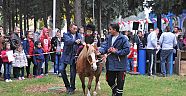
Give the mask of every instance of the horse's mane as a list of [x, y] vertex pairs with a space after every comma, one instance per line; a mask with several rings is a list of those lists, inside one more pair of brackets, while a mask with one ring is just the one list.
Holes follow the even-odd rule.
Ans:
[[87, 55], [87, 53], [88, 51], [86, 46], [88, 45], [85, 45], [79, 55], [78, 58], [85, 58]]
[[[78, 58], [86, 58], [88, 54], [92, 52], [94, 49], [94, 47], [92, 45], [85, 45], [81, 52], [80, 53]], [[88, 48], [86, 47], [88, 46]]]

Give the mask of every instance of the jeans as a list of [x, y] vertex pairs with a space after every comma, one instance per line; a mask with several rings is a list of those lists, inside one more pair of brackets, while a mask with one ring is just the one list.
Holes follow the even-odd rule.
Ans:
[[[48, 74], [48, 64], [49, 58], [49, 54], [44, 54], [45, 62], [45, 74]], [[41, 74], [43, 74], [43, 67], [41, 70]]]
[[133, 71], [134, 65], [133, 67], [134, 63], [132, 62], [134, 62], [133, 58], [128, 58], [127, 62], [128, 60], [127, 65], [127, 69], [128, 73], [129, 71]]
[[65, 84], [66, 89], [67, 88], [72, 88], [70, 89], [75, 90], [75, 85], [76, 71], [76, 67], [75, 60], [73, 60], [73, 63], [74, 64], [70, 65], [70, 84], [68, 78], [67, 77], [66, 70], [67, 64], [61, 63], [60, 68], [61, 66], [61, 72], [62, 78]]
[[171, 56], [173, 54], [173, 50], [171, 49], [169, 50], [161, 50], [160, 56], [162, 57], [160, 57], [161, 63], [161, 73], [164, 75], [169, 74], [170, 70]]
[[55, 56], [54, 69], [54, 73], [58, 73], [59, 71], [59, 66], [60, 62], [61, 54], [56, 54]]
[[0, 78], [2, 74], [1, 71], [2, 65], [3, 63], [1, 57], [0, 60]]
[[36, 67], [36, 74], [34, 75], [39, 76], [41, 75], [41, 73], [42, 70], [41, 69], [43, 62], [37, 62], [37, 65], [35, 65]]
[[10, 79], [10, 78], [11, 73], [12, 63], [6, 63], [8, 62], [4, 63], [4, 77], [5, 81], [6, 79]]

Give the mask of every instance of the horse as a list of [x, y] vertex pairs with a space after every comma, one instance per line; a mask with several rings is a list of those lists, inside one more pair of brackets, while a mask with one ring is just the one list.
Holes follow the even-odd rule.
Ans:
[[88, 77], [88, 91], [87, 96], [91, 96], [90, 92], [91, 88], [91, 85], [94, 77], [95, 75], [95, 83], [96, 81], [94, 92], [93, 91], [94, 96], [97, 94], [96, 90], [100, 88], [99, 79], [100, 76], [102, 71], [102, 63], [97, 61], [96, 58], [96, 52], [95, 48], [91, 45], [85, 45], [81, 52], [80, 53], [77, 59], [76, 64], [76, 70], [78, 74], [82, 84], [82, 87], [84, 95], [85, 95], [85, 77]]

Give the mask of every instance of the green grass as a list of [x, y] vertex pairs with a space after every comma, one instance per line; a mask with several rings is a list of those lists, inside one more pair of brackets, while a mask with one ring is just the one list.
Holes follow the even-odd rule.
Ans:
[[[127, 74], [124, 91], [125, 96], [186, 96], [186, 77], [174, 75], [170, 77], [151, 77], [139, 75], [131, 75]], [[5, 81], [0, 81], [0, 96], [69, 96], [65, 93], [65, 89], [64, 84], [61, 77], [58, 77], [54, 75], [50, 75], [40, 79], [28, 79], [21, 81], [13, 80], [13, 82], [9, 83], [3, 82]], [[105, 73], [103, 72], [100, 78], [101, 88], [101, 90], [98, 90], [98, 95], [96, 96], [111, 96], [111, 90], [105, 80]], [[79, 77], [77, 74], [76, 81], [76, 89], [75, 94], [72, 95], [75, 96], [83, 96], [82, 88], [81, 87], [81, 83], [79, 79]], [[57, 88], [60, 87], [64, 90], [51, 90]], [[92, 88], [92, 92], [93, 92], [94, 86], [95, 84], [93, 80]], [[86, 78], [86, 86], [87, 84], [88, 78], [87, 80]], [[51, 67], [52, 66], [48, 67], [51, 68]]]
[[[124, 92], [125, 96], [186, 96], [186, 77], [183, 77], [175, 76], [163, 78], [164, 77], [152, 77], [137, 75], [127, 75]], [[22, 81], [18, 81], [14, 80], [13, 82], [9, 83], [3, 82], [5, 81], [0, 81], [0, 90], [1, 96], [66, 96], [66, 93], [63, 91], [59, 92], [55, 91], [44, 91], [45, 92], [35, 90], [35, 91], [29, 89], [29, 88], [34, 89], [32, 88], [36, 88], [36, 86], [40, 86], [40, 87], [52, 84], [60, 85], [59, 84], [63, 85], [63, 83], [62, 79], [58, 77], [53, 75], [50, 75], [41, 79], [29, 79]], [[98, 91], [98, 96], [111, 96], [111, 91], [105, 80], [105, 73], [103, 73], [101, 77], [101, 87], [102, 89]], [[81, 83], [78, 76], [77, 75], [76, 83], [76, 87], [77, 89], [74, 95], [75, 96], [82, 96], [83, 94], [82, 95]], [[94, 83], [91, 85], [93, 85], [92, 90], [94, 87]], [[26, 90], [30, 90], [31, 91], [26, 91]], [[44, 87], [47, 90], [49, 90], [48, 89]]]

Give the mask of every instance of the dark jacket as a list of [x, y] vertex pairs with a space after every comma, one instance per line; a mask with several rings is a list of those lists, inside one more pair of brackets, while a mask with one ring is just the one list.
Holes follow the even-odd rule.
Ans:
[[[23, 42], [23, 48], [26, 55], [30, 54], [29, 53], [29, 51], [30, 45], [28, 39], [24, 39]], [[34, 44], [34, 40], [32, 38], [32, 40]]]
[[75, 60], [75, 56], [77, 52], [77, 50], [80, 45], [75, 42], [75, 40], [80, 39], [82, 39], [81, 35], [78, 33], [76, 33], [75, 38], [74, 40], [73, 37], [71, 33], [69, 32], [65, 33], [64, 33], [63, 37], [64, 35], [64, 43], [63, 52], [61, 60], [61, 63], [69, 64], [72, 65], [73, 63], [74, 58]]
[[[55, 52], [50, 54], [51, 56], [51, 57], [52, 62], [55, 62], [55, 58], [56, 54], [57, 43], [61, 43], [64, 42], [64, 38], [62, 36], [60, 41], [58, 38], [59, 37], [53, 37], [51, 40], [51, 52]], [[61, 55], [60, 53], [59, 55]], [[58, 53], [59, 53], [59, 52], [58, 51]]]
[[51, 52], [55, 52], [57, 47], [57, 43], [60, 42], [64, 42], [64, 38], [62, 36], [60, 41], [59, 42], [58, 37], [53, 37], [51, 40]]
[[14, 51], [21, 43], [21, 39], [18, 35], [17, 33], [13, 33], [11, 36], [10, 41], [11, 39], [11, 47]]
[[45, 59], [43, 54], [44, 52], [42, 48], [36, 48], [34, 51], [34, 57], [33, 55], [34, 64], [37, 65], [37, 62], [44, 62]]
[[[124, 36], [124, 35], [120, 34], [119, 35], [114, 43], [112, 47], [116, 48], [117, 49], [119, 50], [115, 52], [117, 53], [112, 53], [109, 55], [108, 55], [106, 63], [106, 69], [110, 71], [126, 71], [127, 63], [127, 55], [128, 55], [130, 51], [130, 47], [128, 39]], [[105, 54], [109, 52], [107, 50], [111, 47], [112, 39], [112, 35], [109, 35], [108, 37], [99, 50], [102, 54]]]

